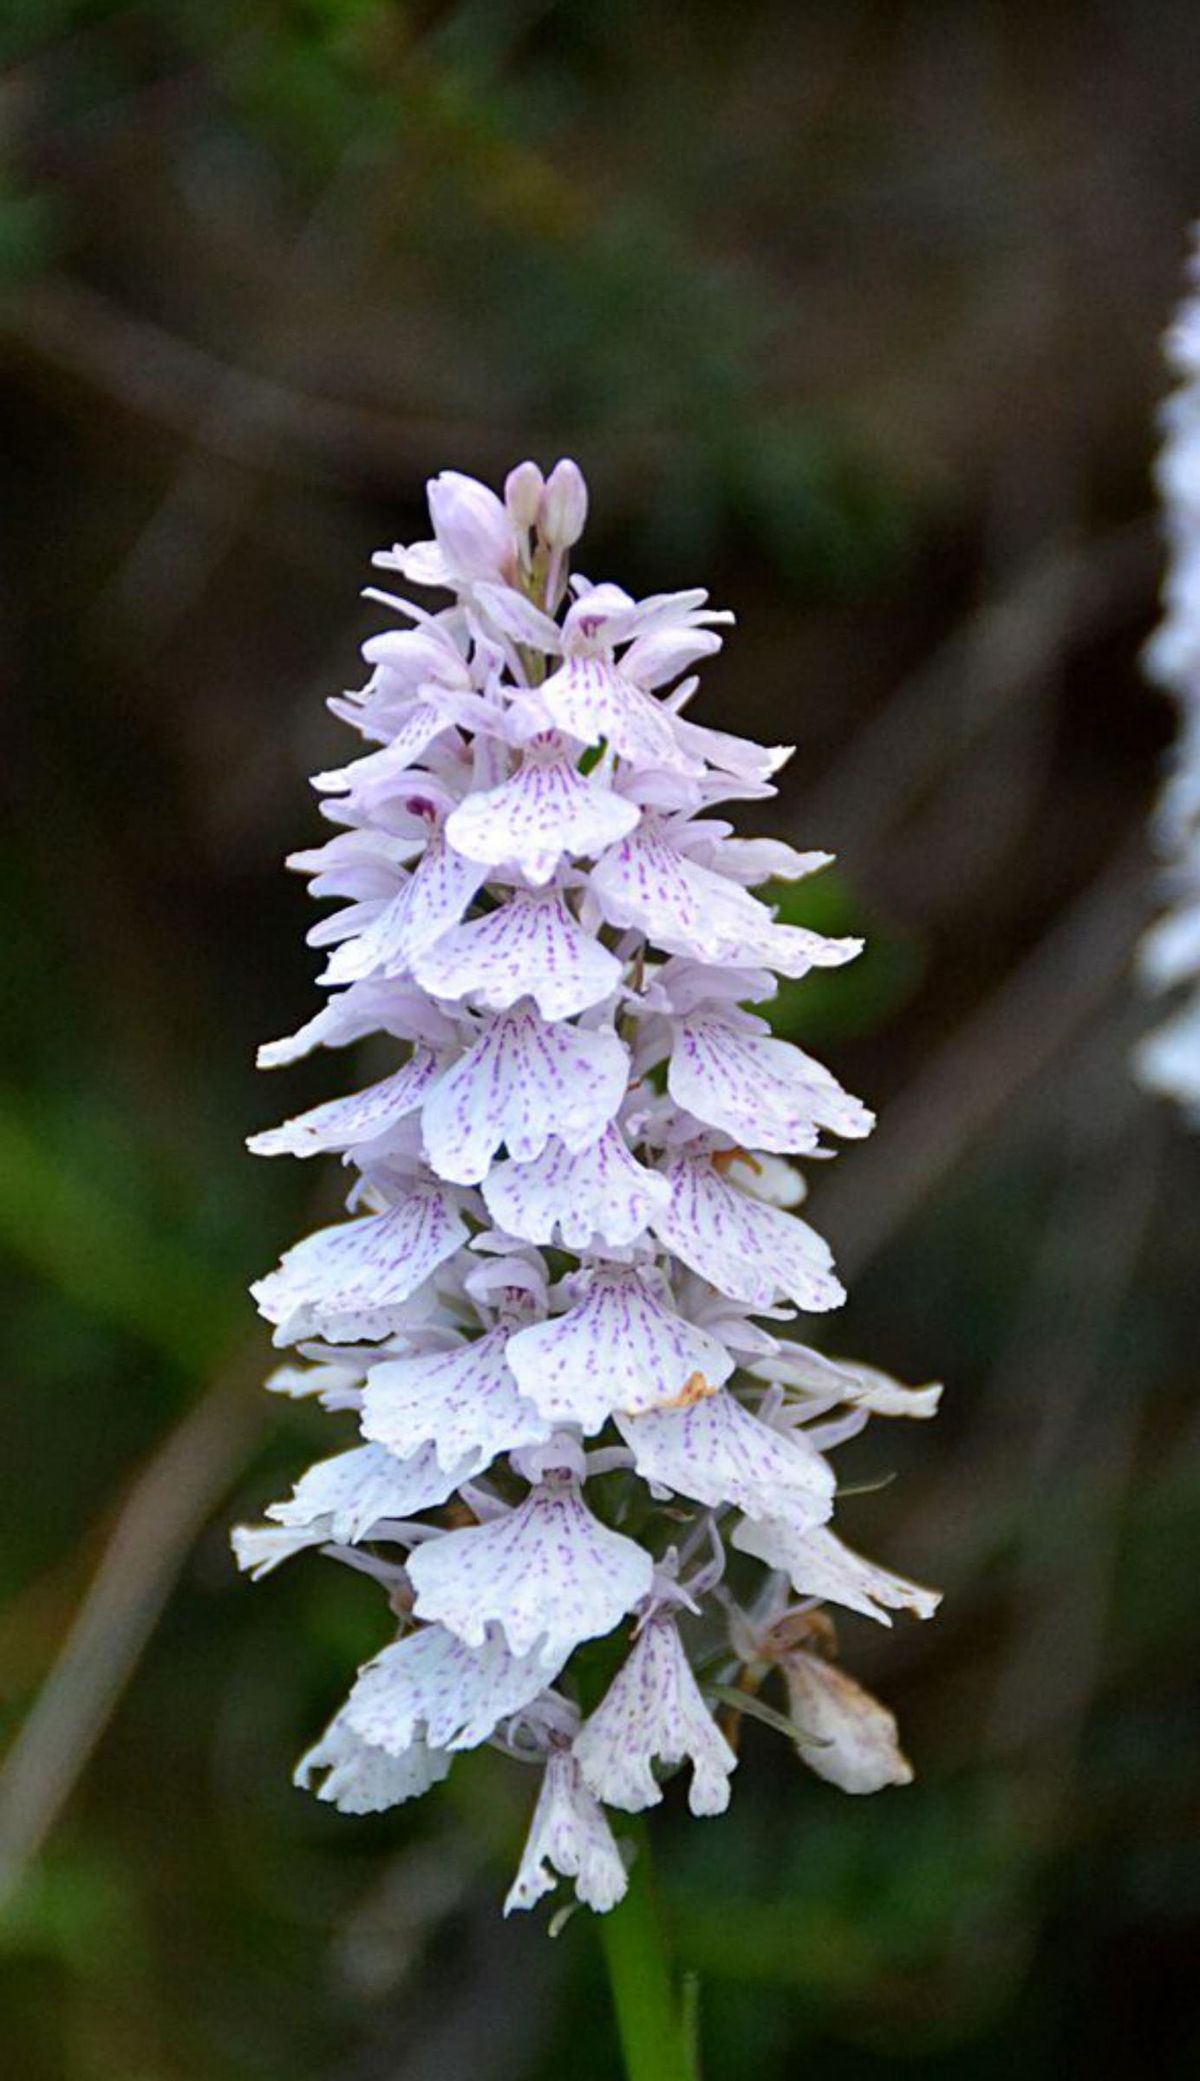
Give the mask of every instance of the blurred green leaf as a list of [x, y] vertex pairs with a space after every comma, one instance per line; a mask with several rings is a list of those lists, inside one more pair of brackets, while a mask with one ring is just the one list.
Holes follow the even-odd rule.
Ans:
[[18, 282], [45, 271], [57, 256], [61, 233], [61, 211], [50, 193], [34, 190], [15, 192], [0, 185], [0, 292], [5, 284]]
[[100, 1185], [73, 1167], [69, 1159], [49, 1145], [17, 1111], [11, 1098], [0, 1095], [0, 1235], [10, 1250], [104, 1319], [134, 1332], [191, 1374], [205, 1371], [224, 1353], [244, 1311], [244, 1303], [227, 1291], [223, 1279], [196, 1259], [183, 1241], [143, 1222], [128, 1204], [112, 1200]]
[[71, 1852], [61, 1852], [41, 1861], [0, 1911], [0, 1953], [34, 1952], [57, 1958], [91, 1981], [111, 1974], [115, 1953], [130, 1961], [143, 1954], [144, 1946], [135, 1887], [127, 1870], [92, 1847]]
[[835, 866], [801, 882], [767, 884], [760, 893], [776, 910], [780, 922], [802, 926], [832, 937], [859, 937], [865, 940], [864, 950], [848, 965], [827, 970], [815, 969], [799, 980], [781, 979], [775, 997], [762, 1008], [776, 1034], [806, 1046], [833, 1039], [871, 1034], [895, 1018], [919, 986], [925, 966], [917, 939], [877, 919], [864, 920], [862, 905], [847, 880]]

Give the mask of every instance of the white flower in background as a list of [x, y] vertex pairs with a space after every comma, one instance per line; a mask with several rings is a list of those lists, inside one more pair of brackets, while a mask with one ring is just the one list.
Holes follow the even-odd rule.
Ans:
[[685, 1765], [692, 1812], [716, 1815], [728, 1804], [736, 1753], [714, 1714], [714, 1693], [781, 1673], [814, 1769], [851, 1792], [907, 1781], [890, 1714], [806, 1645], [826, 1598], [887, 1623], [895, 1609], [928, 1616], [937, 1598], [853, 1552], [830, 1529], [836, 1486], [826, 1453], [876, 1415], [929, 1416], [938, 1398], [782, 1337], [798, 1312], [824, 1314], [844, 1299], [826, 1242], [797, 1212], [805, 1181], [785, 1158], [870, 1132], [871, 1114], [752, 1010], [788, 978], [853, 959], [860, 944], [779, 922], [751, 885], [814, 873], [829, 856], [733, 836], [721, 805], [771, 796], [785, 753], [685, 721], [693, 666], [719, 648], [724, 621], [699, 590], [635, 601], [616, 585], [568, 578], [567, 560], [587, 518], [587, 488], [575, 464], [561, 461], [548, 477], [524, 462], [497, 494], [452, 471], [428, 486], [433, 539], [377, 559], [413, 583], [451, 592], [441, 611], [376, 593], [403, 622], [366, 644], [367, 686], [330, 704], [363, 738], [363, 756], [316, 778], [332, 836], [290, 862], [342, 906], [309, 935], [327, 953], [325, 1009], [259, 1058], [269, 1067], [375, 1035], [376, 1080], [251, 1139], [260, 1155], [340, 1153], [351, 1174], [347, 1218], [300, 1241], [253, 1291], [280, 1344], [301, 1350], [268, 1384], [317, 1401], [350, 1432], [234, 1543], [241, 1565], [258, 1576], [314, 1545], [376, 1579], [399, 1622], [296, 1775], [345, 1812], [367, 1813], [414, 1797], [445, 1776], [457, 1751], [487, 1742], [543, 1771], [531, 1832], [506, 1908], [531, 1906], [563, 1876], [600, 1911], [622, 1897], [626, 1871], [604, 1807], [631, 1813], [658, 1803], [666, 1776]]
[[1167, 358], [1181, 381], [1161, 411], [1165, 436], [1156, 471], [1164, 508], [1169, 560], [1163, 591], [1164, 615], [1143, 656], [1147, 671], [1176, 698], [1181, 719], [1170, 769], [1155, 815], [1154, 836], [1167, 864], [1164, 878], [1167, 912], [1144, 937], [1141, 949], [1141, 971], [1153, 990], [1182, 992], [1177, 1008], [1138, 1048], [1134, 1062], [1142, 1083], [1177, 1100], [1200, 1125], [1200, 231], [1190, 270], [1192, 289], [1166, 339]]

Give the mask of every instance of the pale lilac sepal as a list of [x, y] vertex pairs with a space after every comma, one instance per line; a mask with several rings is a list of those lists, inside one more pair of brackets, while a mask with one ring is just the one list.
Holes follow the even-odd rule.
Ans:
[[890, 1611], [903, 1610], [927, 1620], [940, 1602], [940, 1595], [869, 1561], [849, 1548], [824, 1526], [803, 1530], [774, 1518], [757, 1522], [746, 1519], [735, 1530], [731, 1541], [736, 1548], [788, 1573], [798, 1595], [832, 1601], [890, 1626]]
[[291, 1343], [312, 1335], [338, 1341], [384, 1336], [402, 1321], [404, 1308], [421, 1284], [466, 1241], [467, 1228], [449, 1196], [439, 1191], [418, 1190], [382, 1213], [320, 1229], [286, 1252], [278, 1268], [250, 1289], [265, 1319], [279, 1326], [276, 1342]]

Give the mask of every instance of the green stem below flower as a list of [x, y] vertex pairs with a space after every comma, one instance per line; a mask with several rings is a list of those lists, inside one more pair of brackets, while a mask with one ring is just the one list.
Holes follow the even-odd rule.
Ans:
[[695, 1990], [685, 2004], [674, 1981], [666, 1938], [656, 1904], [646, 1834], [638, 1830], [636, 1858], [630, 1873], [628, 1893], [616, 1908], [597, 1919], [616, 2016], [627, 2081], [700, 2081], [695, 2039]]

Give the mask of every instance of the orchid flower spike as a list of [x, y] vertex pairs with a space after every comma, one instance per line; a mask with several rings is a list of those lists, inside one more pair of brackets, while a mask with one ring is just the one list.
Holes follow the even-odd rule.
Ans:
[[1194, 1124], [1200, 1124], [1200, 226], [1190, 267], [1190, 291], [1166, 340], [1167, 358], [1180, 381], [1161, 412], [1164, 437], [1156, 473], [1163, 503], [1169, 558], [1163, 593], [1163, 616], [1143, 655], [1147, 672], [1174, 696], [1179, 710], [1179, 730], [1154, 820], [1154, 836], [1165, 863], [1166, 912], [1143, 938], [1139, 956], [1143, 976], [1153, 990], [1180, 992], [1178, 1005], [1162, 1024], [1142, 1041], [1135, 1056], [1136, 1073], [1148, 1088], [1178, 1100]]
[[682, 1768], [693, 1814], [725, 1809], [738, 1756], [728, 1697], [775, 1683], [805, 1761], [851, 1792], [907, 1779], [890, 1716], [835, 1667], [824, 1599], [890, 1624], [895, 1610], [929, 1616], [937, 1596], [857, 1555], [830, 1528], [836, 1481], [825, 1453], [874, 1415], [931, 1415], [937, 1398], [783, 1337], [782, 1326], [843, 1300], [827, 1244], [797, 1211], [804, 1180], [787, 1159], [871, 1131], [869, 1111], [754, 1010], [786, 978], [850, 961], [860, 944], [779, 921], [752, 885], [807, 876], [828, 860], [773, 839], [741, 840], [713, 811], [727, 800], [767, 798], [786, 753], [684, 720], [681, 677], [720, 646], [723, 615], [699, 588], [635, 601], [615, 583], [588, 584], [566, 568], [588, 511], [582, 472], [563, 460], [546, 476], [528, 461], [510, 472], [502, 494], [451, 471], [428, 487], [433, 538], [376, 559], [414, 585], [445, 589], [451, 604], [432, 609], [384, 594], [398, 623], [366, 644], [367, 684], [330, 705], [363, 739], [362, 756], [315, 779], [332, 835], [291, 862], [341, 906], [309, 935], [327, 953], [325, 1006], [293, 1036], [261, 1051], [268, 1067], [376, 1035], [377, 1080], [251, 1138], [261, 1155], [338, 1153], [350, 1171], [349, 1216], [304, 1238], [253, 1290], [279, 1345], [300, 1347], [268, 1385], [317, 1399], [351, 1434], [234, 1542], [241, 1565], [256, 1575], [317, 1546], [374, 1580], [392, 1625], [297, 1777], [345, 1812], [371, 1812], [417, 1796], [445, 1778], [458, 1751], [488, 1743], [539, 1775], [529, 1842], [505, 1909], [529, 1907], [563, 1878], [599, 1912], [622, 1897], [626, 1868], [609, 1816], [657, 1805], [667, 1776]]

